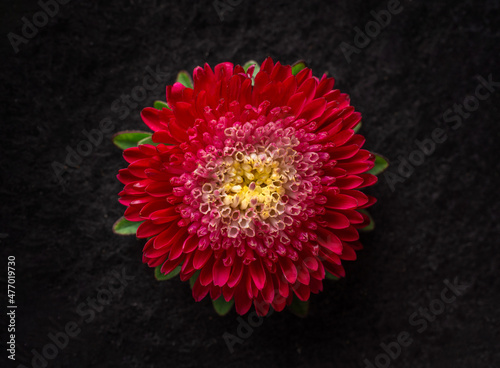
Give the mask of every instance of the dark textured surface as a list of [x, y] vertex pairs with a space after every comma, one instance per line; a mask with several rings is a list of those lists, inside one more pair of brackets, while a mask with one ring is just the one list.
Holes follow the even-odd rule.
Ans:
[[[355, 25], [363, 28], [371, 18], [370, 11], [387, 8], [387, 1], [243, 1], [221, 22], [212, 3], [147, 1], [70, 2], [16, 54], [5, 36], [2, 45], [1, 92], [2, 130], [1, 181], [2, 209], [1, 236], [2, 270], [6, 269], [7, 255], [17, 256], [17, 363], [8, 362], [8, 367], [22, 363], [31, 368], [32, 348], [40, 352], [49, 341], [47, 333], [61, 331], [70, 320], [80, 323], [81, 333], [48, 364], [52, 367], [363, 367], [383, 351], [379, 344], [393, 342], [401, 331], [408, 331], [414, 342], [403, 350], [390, 367], [500, 367], [499, 260], [498, 151], [499, 87], [455, 130], [435, 119], [476, 91], [479, 75], [500, 82], [500, 1], [402, 1], [403, 11], [365, 48], [348, 63], [339, 48], [341, 42], [353, 43]], [[141, 260], [142, 241], [113, 235], [109, 228], [125, 209], [116, 201], [120, 185], [115, 179], [116, 171], [124, 166], [120, 151], [106, 138], [76, 169], [64, 174], [64, 185], [58, 185], [51, 164], [65, 161], [67, 145], [74, 148], [85, 138], [81, 130], [99, 129], [99, 121], [108, 116], [115, 124], [114, 131], [142, 128], [139, 111], [163, 95], [164, 85], [173, 82], [178, 69], [190, 70], [203, 63], [261, 61], [269, 55], [287, 64], [304, 58], [317, 74], [327, 71], [336, 78], [336, 87], [350, 94], [353, 105], [364, 115], [362, 132], [367, 138], [366, 147], [387, 156], [394, 163], [389, 172], [397, 174], [398, 156], [407, 157], [416, 147], [414, 140], [428, 138], [441, 123], [449, 137], [393, 192], [384, 177], [369, 191], [380, 200], [371, 212], [377, 223], [376, 232], [362, 236], [365, 246], [357, 261], [346, 264], [347, 279], [325, 285], [324, 293], [312, 296], [310, 316], [302, 320], [285, 311], [270, 317], [230, 354], [222, 337], [225, 331], [235, 335], [239, 323], [234, 311], [224, 318], [215, 315], [208, 300], [193, 302], [188, 285], [176, 280], [159, 284]], [[99, 285], [108, 285], [112, 271], [124, 270], [134, 279], [88, 324], [75, 311], [88, 297], [95, 298]], [[441, 296], [445, 278], [471, 285], [420, 333], [408, 322], [411, 315]], [[164, 72], [162, 83], [124, 117], [111, 109], [112, 102], [142, 83], [147, 66]], [[3, 0], [2, 34], [21, 33], [23, 15], [31, 18], [41, 8], [35, 3]], [[2, 323], [2, 344], [7, 329]]]

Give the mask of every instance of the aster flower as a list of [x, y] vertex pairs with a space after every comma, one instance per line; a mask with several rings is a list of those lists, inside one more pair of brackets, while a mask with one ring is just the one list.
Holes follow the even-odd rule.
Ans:
[[[193, 71], [193, 84], [187, 74], [180, 73], [181, 82], [166, 87], [167, 102], [142, 110], [143, 122], [153, 131], [152, 137], [143, 137], [138, 146], [126, 149], [123, 156], [130, 166], [119, 171], [118, 178], [125, 186], [120, 193], [120, 203], [126, 206], [125, 219], [118, 227], [134, 222], [138, 224], [136, 236], [147, 240], [143, 250], [143, 262], [157, 269], [157, 274], [168, 278], [179, 275], [182, 281], [191, 280], [194, 300], [199, 301], [209, 294], [211, 299], [234, 303], [238, 314], [244, 314], [254, 305], [258, 315], [266, 315], [271, 306], [278, 312], [291, 303], [294, 295], [302, 302], [322, 290], [325, 276], [345, 277], [342, 261], [356, 259], [356, 250], [362, 249], [357, 231], [370, 225], [370, 217], [361, 210], [375, 204], [375, 199], [359, 190], [374, 184], [377, 179], [370, 171], [374, 168], [376, 156], [361, 148], [366, 140], [354, 131], [360, 124], [361, 115], [351, 106], [348, 96], [333, 88], [334, 78], [314, 77], [310, 69], [299, 63], [293, 68], [268, 58], [262, 64], [243, 67], [225, 62], [211, 68], [208, 64]], [[133, 141], [135, 132], [128, 133]]]

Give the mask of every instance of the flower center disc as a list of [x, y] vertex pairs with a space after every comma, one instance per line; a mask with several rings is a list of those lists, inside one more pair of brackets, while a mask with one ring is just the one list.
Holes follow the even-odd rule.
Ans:
[[[317, 172], [313, 170], [321, 165], [318, 154], [314, 152], [301, 153], [295, 149], [300, 143], [295, 134], [295, 129], [291, 127], [284, 129], [271, 123], [265, 127], [266, 132], [256, 132], [250, 123], [226, 129], [224, 133], [228, 139], [224, 148], [218, 149], [213, 146], [207, 147], [201, 155], [202, 159], [193, 173], [199, 183], [204, 183], [192, 191], [195, 202], [190, 204], [203, 214], [211, 240], [215, 241], [221, 236], [236, 240], [235, 247], [240, 239], [261, 238], [267, 247], [273, 247], [274, 239], [278, 238], [282, 244], [289, 244], [290, 240], [285, 230], [293, 225], [295, 217], [307, 210], [307, 197], [315, 198], [316, 191], [309, 178]], [[246, 128], [246, 135], [240, 134]]]

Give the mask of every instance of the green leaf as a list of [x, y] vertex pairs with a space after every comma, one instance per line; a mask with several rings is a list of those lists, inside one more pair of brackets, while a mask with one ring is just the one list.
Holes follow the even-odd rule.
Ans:
[[168, 274], [164, 274], [161, 272], [161, 268], [162, 266], [160, 265], [155, 268], [154, 273], [156, 280], [161, 281], [165, 281], [173, 278], [179, 274], [181, 270], [181, 265], [178, 266]]
[[229, 302], [226, 302], [223, 296], [222, 296], [215, 300], [212, 300], [212, 302], [214, 309], [218, 315], [223, 316], [227, 314], [231, 309], [234, 303], [234, 300], [230, 300]]
[[375, 223], [372, 217], [369, 213], [369, 212], [363, 209], [360, 209], [359, 212], [360, 212], [367, 215], [369, 217], [370, 221], [370, 223], [366, 226], [357, 230], [365, 232], [373, 231], [375, 227]]
[[113, 143], [119, 148], [124, 150], [132, 147], [136, 147], [139, 141], [143, 139], [152, 135], [151, 133], [143, 131], [122, 131], [115, 134], [112, 139]]
[[159, 109], [157, 110], [162, 110], [162, 108], [165, 108], [170, 109], [170, 108], [166, 102], [160, 101], [158, 100], [154, 102], [154, 108]]
[[292, 75], [296, 75], [302, 70], [307, 67], [305, 62], [302, 60], [300, 60], [296, 62], [292, 65]]
[[198, 270], [198, 272], [197, 270], [189, 280], [190, 285], [191, 289], [193, 288], [194, 284], [198, 277], [200, 273], [200, 270]]
[[178, 82], [182, 84], [186, 87], [189, 88], [193, 88], [193, 83], [190, 75], [185, 71], [180, 71], [177, 76], [177, 78], [176, 82]]
[[337, 281], [340, 279], [339, 277], [335, 276], [327, 271], [325, 271], [326, 279], [330, 280]]
[[141, 140], [137, 143], [137, 145], [148, 144], [156, 146], [160, 143], [156, 143], [152, 141], [152, 136], [149, 136]]
[[299, 317], [303, 318], [307, 316], [309, 309], [309, 301], [303, 301], [299, 300], [295, 295], [292, 303], [288, 308], [292, 313]]
[[252, 77], [253, 79], [260, 70], [260, 67], [258, 63], [255, 61], [251, 60], [247, 62], [243, 65], [243, 67], [246, 73], [247, 72], [250, 66], [255, 65], [254, 71]]
[[353, 129], [355, 134], [356, 133], [360, 130], [360, 129], [362, 125], [362, 124], [360, 121]]
[[389, 165], [389, 163], [387, 159], [383, 156], [375, 153], [372, 153], [376, 156], [375, 161], [375, 165], [372, 169], [367, 172], [374, 175], [378, 175], [381, 173], [386, 170]]
[[119, 219], [114, 223], [112, 228], [114, 233], [120, 235], [135, 235], [137, 230], [137, 229], [142, 222], [135, 222], [129, 221], [124, 217], [122, 217]]

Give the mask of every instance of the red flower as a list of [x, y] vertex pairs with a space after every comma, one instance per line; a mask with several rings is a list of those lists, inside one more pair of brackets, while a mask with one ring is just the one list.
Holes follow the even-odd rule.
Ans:
[[372, 205], [376, 200], [358, 190], [376, 183], [376, 177], [366, 172], [374, 166], [374, 155], [361, 148], [366, 139], [352, 131], [362, 117], [349, 103], [349, 96], [333, 89], [334, 78], [315, 78], [307, 67], [294, 76], [290, 66], [284, 66], [268, 58], [253, 79], [253, 66], [245, 72], [243, 67], [221, 62], [213, 71], [207, 64], [193, 70], [194, 88], [187, 88], [179, 82], [167, 87], [168, 109], [145, 108], [142, 113], [143, 120], [154, 132], [152, 139], [158, 146], [146, 144], [125, 150], [124, 158], [131, 165], [119, 172], [118, 178], [125, 186], [119, 201], [128, 207], [124, 216], [131, 221], [144, 221], [137, 230], [138, 238], [149, 238], [143, 250], [143, 261], [153, 268], [162, 264], [161, 271], [167, 274], [181, 264], [180, 279], [185, 281], [201, 270], [192, 290], [196, 302], [210, 293], [212, 300], [223, 296], [226, 301], [234, 299], [237, 312], [244, 315], [254, 303], [258, 315], [266, 315], [270, 306], [279, 311], [292, 302], [293, 292], [302, 302], [321, 290], [326, 271], [339, 277], [345, 276], [342, 260], [354, 260], [361, 246], [357, 229], [368, 225], [368, 217], [356, 210]]

